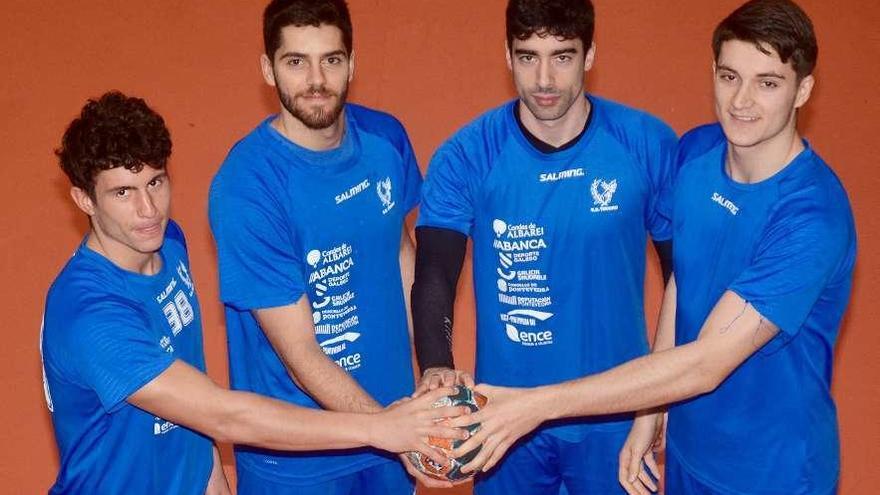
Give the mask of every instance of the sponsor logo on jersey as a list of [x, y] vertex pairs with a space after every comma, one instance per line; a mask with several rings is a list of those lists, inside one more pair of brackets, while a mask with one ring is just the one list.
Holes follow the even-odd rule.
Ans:
[[[536, 328], [542, 323], [546, 321], [553, 316], [553, 313], [526, 309], [516, 309], [500, 315], [501, 321], [505, 323], [505, 329], [507, 337], [512, 341], [527, 347], [541, 346], [553, 344], [553, 332], [550, 330], [540, 330]], [[526, 331], [521, 327], [527, 327]]]
[[610, 181], [606, 181], [602, 179], [596, 179], [591, 182], [590, 191], [593, 202], [593, 207], [589, 210], [594, 213], [605, 212], [610, 212], [618, 210], [619, 206], [611, 204], [618, 187], [618, 183], [616, 179]]
[[386, 178], [377, 182], [377, 188], [376, 186], [377, 195], [382, 203], [383, 207], [382, 214], [386, 214], [395, 207], [395, 203], [392, 198], [392, 182], [389, 176]]
[[179, 427], [178, 425], [171, 422], [158, 417], [154, 417], [153, 434], [156, 436], [163, 435]]
[[585, 176], [585, 172], [583, 168], [577, 168], [575, 169], [570, 169], [557, 172], [545, 173], [539, 174], [539, 182], [545, 183], [546, 182], [555, 182], [557, 181], [575, 178], [580, 178]]
[[738, 215], [739, 207], [730, 200], [718, 193], [714, 192], [712, 195], [711, 200], [724, 208], [729, 211], [729, 213], [734, 216]]
[[370, 184], [369, 179], [364, 179], [363, 181], [343, 192], [335, 196], [335, 201], [337, 205], [342, 203], [350, 199], [369, 188]]
[[193, 296], [194, 292], [194, 285], [192, 281], [191, 277], [186, 265], [185, 265], [181, 259], [178, 263], [177, 273], [184, 285], [188, 288], [189, 296]]

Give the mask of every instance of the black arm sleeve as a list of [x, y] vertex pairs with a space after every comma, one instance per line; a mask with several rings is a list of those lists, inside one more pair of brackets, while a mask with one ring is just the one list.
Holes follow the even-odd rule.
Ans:
[[664, 281], [664, 286], [668, 283], [673, 270], [673, 255], [672, 251], [673, 243], [671, 239], [664, 241], [653, 241], [654, 246], [658, 254]]
[[459, 232], [448, 229], [429, 227], [416, 227], [416, 246], [415, 276], [411, 297], [415, 349], [418, 362], [421, 371], [434, 367], [445, 367], [454, 368], [452, 352], [452, 333], [454, 304], [457, 284], [466, 252], [467, 237]]

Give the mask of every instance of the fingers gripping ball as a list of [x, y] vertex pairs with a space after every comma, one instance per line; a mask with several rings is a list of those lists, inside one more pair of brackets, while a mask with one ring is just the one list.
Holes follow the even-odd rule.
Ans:
[[[433, 478], [441, 480], [458, 481], [471, 477], [474, 473], [461, 473], [461, 467], [468, 463], [480, 452], [480, 446], [457, 458], [449, 458], [449, 462], [444, 465], [440, 465], [418, 452], [409, 452], [407, 455], [411, 463], [420, 471]], [[463, 386], [456, 386], [456, 393], [441, 399], [434, 403], [431, 407], [462, 406], [467, 406], [471, 412], [477, 411], [487, 403], [487, 398], [471, 389]], [[429, 437], [428, 443], [448, 453], [462, 444], [464, 440]], [[481, 424], [477, 423], [466, 427], [469, 433], [473, 434], [479, 430]]]

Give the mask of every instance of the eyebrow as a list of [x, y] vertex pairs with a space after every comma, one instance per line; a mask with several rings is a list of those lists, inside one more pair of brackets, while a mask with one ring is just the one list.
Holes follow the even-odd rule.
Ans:
[[[551, 56], [556, 56], [566, 54], [576, 54], [578, 53], [577, 49], [573, 48], [567, 48], [563, 49], [555, 50], [551, 53]], [[514, 54], [519, 55], [530, 55], [537, 56], [538, 52], [534, 50], [522, 49], [514, 49]]]
[[[762, 78], [775, 78], [779, 79], [784, 80], [786, 79], [784, 75], [774, 72], [766, 72], [764, 73], [760, 73], [755, 76]], [[739, 75], [739, 72], [727, 66], [723, 65], [717, 65], [717, 70], [722, 70], [733, 73]]]
[[[307, 58], [310, 56], [308, 54], [297, 52], [284, 52], [279, 58], [279, 60], [284, 60], [290, 58]], [[325, 58], [333, 56], [347, 56], [347, 53], [345, 51], [340, 49], [341, 50], [336, 50], [326, 53], [320, 55], [321, 58]]]

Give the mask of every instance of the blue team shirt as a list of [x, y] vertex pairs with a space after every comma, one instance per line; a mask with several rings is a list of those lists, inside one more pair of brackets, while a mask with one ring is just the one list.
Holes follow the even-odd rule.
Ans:
[[[232, 388], [255, 392], [305, 407], [319, 408], [318, 404], [294, 383], [253, 316], [252, 310], [293, 304], [306, 294], [313, 311], [316, 337], [327, 356], [345, 369], [375, 399], [384, 406], [412, 392], [414, 386], [409, 333], [398, 259], [405, 214], [417, 204], [421, 178], [409, 140], [400, 122], [388, 115], [348, 103], [345, 109], [346, 129], [342, 143], [336, 149], [318, 152], [305, 149], [286, 139], [271, 126], [272, 116], [234, 146], [215, 178], [210, 191], [210, 221], [218, 249], [221, 297], [225, 305]], [[376, 451], [284, 453], [238, 446], [236, 450], [237, 467], [274, 481], [297, 484], [321, 482], [374, 465], [390, 458]]]
[[45, 392], [60, 453], [60, 470], [49, 494], [204, 494], [213, 462], [211, 441], [198, 433], [156, 417], [126, 402], [127, 398], [159, 375], [178, 359], [204, 371], [200, 311], [191, 275], [183, 234], [175, 223], [169, 222], [161, 252], [162, 267], [158, 274], [147, 276], [123, 270], [82, 243], [50, 288], [46, 303], [41, 344], [43, 359]]
[[718, 125], [701, 127], [682, 138], [682, 155], [687, 160], [680, 170], [674, 194], [674, 259], [677, 288], [676, 345], [694, 342], [706, 317], [726, 290], [735, 292], [781, 330], [777, 337], [744, 362], [713, 392], [676, 405], [670, 412], [668, 442], [670, 451], [693, 477], [723, 493], [736, 494], [790, 495], [824, 493], [834, 488], [839, 472], [838, 431], [835, 406], [830, 393], [833, 352], [841, 319], [848, 301], [856, 252], [855, 228], [847, 195], [835, 174], [809, 146], [778, 174], [756, 184], [744, 184], [731, 181], [724, 168], [727, 146]]
[[[591, 95], [592, 115], [588, 129], [572, 148], [544, 155], [530, 144], [514, 119], [515, 100], [489, 112], [455, 134], [433, 157], [426, 179], [418, 225], [452, 229], [472, 237], [474, 280], [477, 311], [477, 380], [505, 386], [534, 386], [559, 382], [606, 370], [647, 352], [643, 294], [647, 237], [665, 241], [671, 236], [669, 194], [672, 182], [676, 136], [670, 128], [650, 115]], [[578, 437], [590, 428], [623, 428], [619, 417], [576, 420], [577, 424], [551, 430], [560, 436]]]

